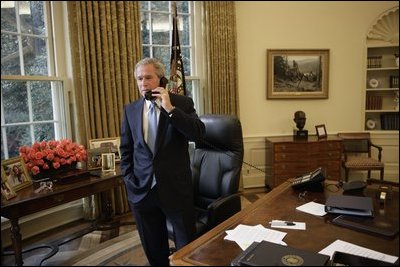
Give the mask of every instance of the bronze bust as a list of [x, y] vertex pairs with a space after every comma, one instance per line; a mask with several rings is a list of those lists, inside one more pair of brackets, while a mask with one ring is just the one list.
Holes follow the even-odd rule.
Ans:
[[294, 120], [298, 129], [299, 130], [294, 130], [294, 134], [295, 138], [300, 138], [300, 139], [304, 138], [308, 138], [308, 131], [303, 129], [305, 125], [306, 120], [306, 116], [305, 112], [301, 111], [296, 111], [294, 115]]

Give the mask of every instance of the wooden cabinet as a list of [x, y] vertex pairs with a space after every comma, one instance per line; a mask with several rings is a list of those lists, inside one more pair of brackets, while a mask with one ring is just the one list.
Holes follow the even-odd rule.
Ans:
[[341, 174], [341, 139], [336, 136], [328, 136], [327, 138], [319, 140], [316, 136], [309, 136], [307, 140], [298, 140], [293, 138], [293, 136], [283, 136], [279, 137], [269, 137], [266, 139], [267, 163], [267, 179], [266, 183], [272, 188], [277, 186], [285, 181], [289, 178], [295, 177], [311, 171], [319, 167], [324, 167], [326, 178], [332, 180], [340, 180]]

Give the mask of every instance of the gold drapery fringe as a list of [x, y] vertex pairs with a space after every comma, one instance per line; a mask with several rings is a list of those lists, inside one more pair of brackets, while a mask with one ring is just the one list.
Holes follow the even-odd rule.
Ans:
[[[77, 138], [82, 145], [88, 146], [88, 140], [93, 139], [120, 136], [120, 128], [122, 117], [123, 105], [139, 98], [139, 94], [134, 78], [134, 67], [136, 62], [140, 60], [142, 56], [140, 24], [139, 1], [72, 1], [67, 3], [71, 43], [74, 84], [75, 90], [73, 94], [76, 109], [75, 114], [80, 114], [74, 117], [78, 131]], [[117, 215], [129, 211], [125, 187], [121, 186], [108, 193], [112, 201], [113, 210]], [[83, 209], [88, 212], [85, 217], [89, 218], [98, 217], [101, 210], [102, 205], [98, 195], [84, 200], [89, 205]], [[94, 198], [98, 200], [97, 207], [92, 207]]]
[[205, 109], [207, 113], [220, 114], [229, 114], [239, 116], [239, 100], [237, 74], [237, 48], [235, 6], [234, 1], [205, 1], [203, 11], [204, 21], [204, 34], [206, 38], [206, 63], [207, 65], [206, 94], [207, 99]]

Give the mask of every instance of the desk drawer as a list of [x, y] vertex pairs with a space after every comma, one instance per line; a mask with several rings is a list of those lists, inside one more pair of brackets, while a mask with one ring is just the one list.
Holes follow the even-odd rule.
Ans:
[[274, 152], [295, 152], [300, 153], [303, 151], [307, 151], [308, 148], [309, 150], [309, 146], [307, 143], [303, 144], [295, 143], [297, 144], [284, 143], [282, 144], [275, 144], [274, 148]]
[[306, 162], [308, 161], [308, 157], [307, 153], [304, 157], [301, 153], [276, 153], [275, 152], [274, 157], [275, 162]]

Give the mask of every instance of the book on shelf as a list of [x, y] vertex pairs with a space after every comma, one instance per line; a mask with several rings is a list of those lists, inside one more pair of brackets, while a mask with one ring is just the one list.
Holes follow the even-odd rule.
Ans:
[[386, 113], [380, 115], [381, 123], [381, 129], [384, 130], [399, 130], [399, 117], [398, 113]]
[[381, 65], [382, 60], [382, 56], [369, 56], [367, 59], [367, 68], [381, 68], [382, 64]]
[[377, 110], [382, 109], [382, 96], [372, 95], [367, 95], [366, 104], [366, 109], [369, 110]]
[[399, 76], [391, 75], [390, 78], [389, 85], [390, 83], [390, 88], [399, 88]]

